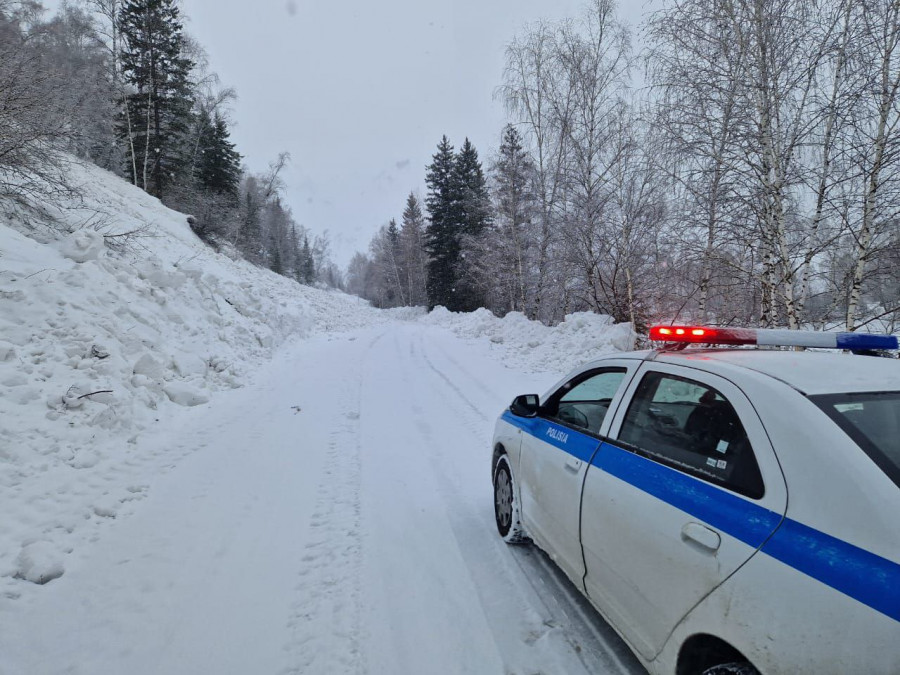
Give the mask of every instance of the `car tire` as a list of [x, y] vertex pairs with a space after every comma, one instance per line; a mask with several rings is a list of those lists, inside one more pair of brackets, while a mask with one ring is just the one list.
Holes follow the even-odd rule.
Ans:
[[495, 466], [493, 478], [495, 517], [498, 532], [503, 540], [509, 544], [520, 544], [530, 541], [520, 521], [520, 510], [513, 476], [508, 457], [505, 453], [499, 457]]
[[750, 663], [744, 662], [735, 662], [731, 663], [721, 664], [703, 670], [700, 675], [759, 675], [759, 672]]

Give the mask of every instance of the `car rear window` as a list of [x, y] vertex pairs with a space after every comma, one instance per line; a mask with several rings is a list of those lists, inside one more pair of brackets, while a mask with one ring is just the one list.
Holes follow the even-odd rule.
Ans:
[[818, 395], [808, 397], [821, 409], [890, 477], [892, 481], [900, 487], [900, 392], [873, 392], [865, 393]]
[[623, 421], [618, 440], [639, 451], [649, 458], [754, 499], [760, 499], [764, 494], [764, 485], [749, 439], [737, 413], [729, 401], [717, 390], [703, 383], [673, 375], [651, 371], [640, 382]]

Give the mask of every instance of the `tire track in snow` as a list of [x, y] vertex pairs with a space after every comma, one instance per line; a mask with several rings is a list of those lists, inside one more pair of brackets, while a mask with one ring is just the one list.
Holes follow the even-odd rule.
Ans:
[[288, 623], [292, 638], [286, 648], [292, 664], [282, 671], [283, 675], [326, 673], [330, 675], [359, 675], [366, 672], [360, 644], [361, 626], [361, 578], [362, 555], [360, 443], [359, 425], [364, 364], [375, 344], [384, 336], [382, 332], [366, 345], [362, 364], [355, 368], [351, 363], [343, 374], [347, 379], [338, 398], [342, 405], [332, 421], [336, 426], [330, 435], [322, 481], [318, 487], [316, 505], [309, 523], [310, 536], [301, 559], [291, 617]]
[[425, 363], [439, 378], [443, 380], [446, 384], [457, 396], [459, 401], [465, 404], [471, 413], [473, 413], [484, 422], [488, 422], [489, 418], [483, 411], [479, 409], [455, 383], [448, 378], [446, 374], [435, 366], [423, 348], [419, 352], [422, 359]]
[[[563, 638], [586, 673], [637, 675], [646, 673], [621, 639], [543, 551], [534, 546], [509, 547], [494, 536], [493, 520], [478, 512], [472, 500], [465, 497], [458, 481], [451, 480], [454, 469], [437, 453], [434, 467], [436, 476], [450, 508], [451, 524], [461, 553], [468, 563], [476, 585], [480, 590], [495, 586], [499, 582], [515, 588], [516, 582], [508, 571], [511, 559], [534, 593], [532, 597], [519, 599], [534, 610], [535, 600], [542, 610], [538, 612], [543, 618], [520, 638], [526, 647]], [[461, 386], [435, 365], [419, 335], [417, 352], [425, 363], [456, 396], [447, 397], [458, 409], [464, 425], [475, 439], [482, 433], [487, 416], [474, 404]], [[494, 598], [485, 597], [483, 603], [492, 627], [505, 622], [508, 618]], [[488, 395], [493, 395], [483, 383], [459, 364], [447, 351], [438, 345], [443, 357]], [[427, 439], [435, 435], [422, 409], [414, 402], [412, 406], [417, 427]], [[494, 635], [509, 664], [522, 660], [516, 652], [502, 646], [508, 637], [498, 633]], [[489, 444], [484, 449], [485, 474], [489, 459]], [[573, 663], [568, 662], [565, 671], [570, 673]], [[484, 557], [488, 551], [491, 559], [487, 565]], [[510, 670], [508, 675], [518, 675], [519, 670]], [[489, 520], [489, 528], [484, 527], [485, 520]], [[521, 672], [535, 673], [532, 669]]]
[[[444, 359], [449, 362], [455, 371], [464, 375], [482, 392], [491, 398], [499, 398], [499, 392], [491, 389], [484, 383], [483, 379], [472, 374], [471, 371], [450, 354], [451, 353], [439, 344], [441, 343], [434, 343]], [[442, 373], [442, 377], [447, 378]]]

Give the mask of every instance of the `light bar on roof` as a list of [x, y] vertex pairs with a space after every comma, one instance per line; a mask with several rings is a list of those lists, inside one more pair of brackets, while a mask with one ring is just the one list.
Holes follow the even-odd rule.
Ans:
[[842, 333], [772, 329], [724, 328], [698, 326], [653, 326], [650, 330], [651, 341], [702, 344], [776, 346], [786, 346], [858, 350], [899, 350], [898, 336], [843, 332]]

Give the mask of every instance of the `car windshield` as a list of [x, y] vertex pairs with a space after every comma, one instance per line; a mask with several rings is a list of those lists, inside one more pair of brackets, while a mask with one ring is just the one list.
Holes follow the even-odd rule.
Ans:
[[870, 393], [836, 394], [812, 396], [809, 398], [843, 429], [900, 488], [900, 392], [874, 392]]

